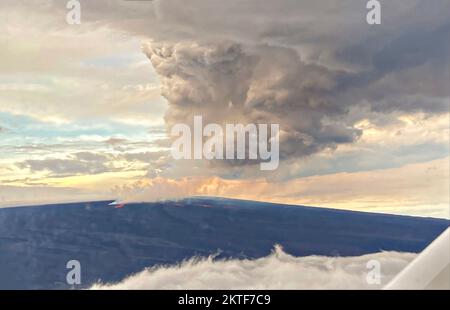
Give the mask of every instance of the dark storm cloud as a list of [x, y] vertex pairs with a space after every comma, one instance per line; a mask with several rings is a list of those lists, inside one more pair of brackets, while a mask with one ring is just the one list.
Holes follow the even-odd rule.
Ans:
[[[356, 63], [360, 62], [369, 65], [367, 69], [357, 73], [342, 73], [339, 79], [340, 86], [338, 90], [343, 91], [349, 88], [356, 87], [363, 87], [375, 82], [391, 74], [400, 74], [405, 73], [409, 74], [409, 78], [415, 78], [417, 86], [422, 85], [419, 90], [425, 90], [423, 86], [423, 74], [419, 76], [419, 72], [412, 72], [407, 70], [419, 67], [427, 66], [431, 69], [435, 79], [434, 82], [442, 86], [439, 88], [433, 88], [434, 93], [429, 90], [428, 95], [443, 96], [448, 95], [448, 85], [444, 85], [448, 80], [448, 73], [450, 49], [450, 23], [429, 31], [421, 29], [405, 33], [376, 49], [368, 47], [367, 42], [365, 42], [360, 45], [352, 46], [336, 51], [335, 55], [339, 59]], [[431, 89], [433, 85], [425, 85]], [[396, 91], [401, 92], [401, 88]], [[422, 78], [419, 82], [416, 80]]]
[[[349, 111], [365, 105], [366, 111], [381, 112], [387, 115], [393, 112], [411, 112], [440, 113], [448, 111], [448, 99], [445, 95], [447, 77], [443, 72], [439, 73], [435, 64], [441, 62], [444, 68], [448, 63], [444, 53], [422, 53], [422, 48], [401, 50], [396, 53], [410, 59], [399, 64], [398, 70], [390, 70], [386, 63], [393, 61], [388, 57], [395, 58], [395, 52], [385, 52], [398, 44], [394, 42], [373, 56], [375, 65], [373, 71], [358, 73], [347, 73], [318, 65], [304, 63], [294, 50], [284, 47], [254, 46], [248, 49], [235, 44], [229, 49], [214, 45], [195, 46], [194, 53], [191, 44], [181, 44], [147, 47], [146, 51], [163, 83], [163, 94], [168, 99], [170, 107], [165, 118], [168, 124], [191, 122], [194, 115], [202, 115], [207, 122], [275, 123], [281, 124], [281, 157], [304, 156], [344, 143], [353, 143], [362, 133], [354, 124], [367, 117], [380, 125], [380, 115], [375, 113], [365, 113], [349, 118]], [[211, 52], [218, 58], [210, 58]]]
[[[179, 31], [196, 32], [197, 37], [175, 42], [171, 40], [158, 40], [144, 48], [163, 84], [163, 94], [171, 105], [166, 116], [167, 125], [190, 122], [195, 114], [201, 114], [207, 122], [258, 123], [280, 123], [281, 131], [281, 158], [304, 156], [345, 143], [351, 143], [358, 139], [362, 132], [354, 126], [359, 120], [375, 118], [371, 121], [380, 124], [380, 114], [422, 112], [431, 114], [448, 112], [448, 75], [450, 26], [445, 18], [450, 16], [447, 2], [435, 1], [427, 8], [422, 0], [401, 5], [397, 2], [384, 5], [385, 19], [381, 28], [368, 27], [363, 18], [356, 19], [357, 6], [355, 1], [347, 1], [340, 5], [335, 2], [332, 10], [325, 10], [323, 6], [297, 2], [269, 3], [265, 9], [257, 8], [251, 14], [246, 8], [230, 17], [240, 21], [234, 26], [217, 16], [217, 25], [200, 29], [199, 25], [211, 23], [211, 15], [195, 22], [187, 16], [178, 22], [170, 18], [178, 15], [170, 9], [175, 0], [160, 4], [160, 13], [173, 23], [175, 29], [180, 23], [185, 26], [191, 21], [190, 27], [180, 27]], [[195, 17], [207, 10], [213, 17], [216, 11], [201, 1], [196, 1]], [[211, 39], [210, 34], [225, 35], [229, 41]], [[265, 20], [261, 27], [244, 27], [257, 24], [257, 20]], [[314, 12], [308, 23], [305, 12]], [[219, 4], [226, 10], [234, 10], [225, 4]], [[367, 111], [359, 114], [349, 112], [354, 110]], [[260, 44], [262, 38], [271, 44]], [[332, 18], [319, 20], [322, 15]], [[414, 12], [421, 7], [422, 13]]]
[[438, 62], [447, 60], [449, 53], [449, 45], [450, 23], [431, 31], [417, 31], [406, 33], [402, 35], [382, 48], [379, 52], [374, 55], [373, 63], [376, 71], [383, 74], [421, 65], [428, 61]]

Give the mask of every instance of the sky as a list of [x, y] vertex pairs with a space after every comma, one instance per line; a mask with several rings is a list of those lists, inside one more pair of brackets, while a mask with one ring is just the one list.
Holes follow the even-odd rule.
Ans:
[[[81, 25], [71, 25], [66, 22], [66, 0], [3, 0], [0, 4], [0, 166], [0, 207], [54, 202], [108, 199], [128, 201], [144, 201], [180, 198], [193, 195], [218, 196], [374, 212], [449, 218], [449, 187], [450, 2], [445, 0], [383, 1], [381, 25], [367, 25], [365, 0], [346, 0], [302, 1], [298, 0], [262, 1], [173, 0], [131, 1], [111, 0], [81, 1]], [[258, 162], [246, 161], [174, 160], [171, 156], [169, 130], [176, 123], [191, 123], [194, 115], [202, 115], [205, 123], [280, 123], [280, 167], [273, 171], [260, 171]]]

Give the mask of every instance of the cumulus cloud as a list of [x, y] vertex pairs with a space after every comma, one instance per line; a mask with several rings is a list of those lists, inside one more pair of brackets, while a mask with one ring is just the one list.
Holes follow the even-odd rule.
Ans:
[[[327, 150], [334, 150], [340, 145], [356, 143], [364, 131], [358, 124], [365, 119], [377, 124], [396, 122], [402, 114], [423, 113], [429, 116], [448, 113], [448, 79], [449, 47], [447, 38], [450, 31], [450, 27], [437, 8], [448, 5], [439, 1], [427, 10], [428, 14], [436, 17], [431, 26], [409, 29], [402, 24], [401, 29], [382, 36], [376, 31], [368, 34], [366, 25], [355, 27], [362, 19], [354, 20], [355, 9], [350, 8], [357, 3], [349, 1], [342, 5], [335, 5], [325, 14], [332, 19], [325, 22], [326, 28], [317, 20], [319, 6], [303, 3], [301, 5], [286, 1], [281, 4], [269, 4], [286, 10], [261, 11], [238, 13], [224, 3], [222, 8], [236, 14], [230, 14], [239, 21], [235, 28], [217, 16], [217, 22], [221, 27], [211, 25], [202, 31], [197, 24], [209, 23], [209, 17], [217, 11], [202, 1], [196, 1], [197, 8], [193, 15], [206, 14], [195, 23], [188, 15], [181, 23], [171, 19], [178, 14], [172, 11], [179, 1], [158, 2], [159, 15], [171, 21], [171, 27], [179, 31], [165, 39], [157, 38], [143, 47], [161, 81], [163, 95], [170, 105], [165, 117], [168, 128], [176, 123], [191, 123], [194, 115], [202, 115], [206, 123], [279, 123], [281, 128], [280, 141], [281, 159], [302, 158]], [[414, 8], [424, 8], [424, 2], [418, 1], [401, 7], [395, 4], [383, 24], [385, 30], [400, 23], [394, 17], [399, 18]], [[288, 16], [304, 16], [299, 9], [314, 12], [312, 19], [322, 26], [307, 29], [302, 18], [289, 20]], [[221, 170], [222, 162], [207, 166], [215, 170], [216, 174], [229, 177], [229, 166]], [[264, 17], [264, 30], [241, 26], [257, 22], [255, 16]], [[330, 13], [341, 12], [350, 19], [348, 23]], [[278, 13], [284, 16], [283, 27], [274, 20]], [[343, 29], [333, 27], [332, 22], [340, 22]], [[418, 16], [413, 15], [419, 24], [425, 21]], [[249, 161], [238, 161], [239, 164], [256, 163]], [[198, 30], [194, 36], [191, 32], [192, 28]], [[182, 32], [185, 36], [174, 40]], [[167, 21], [161, 19], [160, 23], [166, 25]], [[402, 21], [409, 25], [411, 19]], [[323, 49], [331, 52], [325, 56]], [[348, 40], [341, 36], [345, 32]], [[196, 174], [193, 168], [189, 173]]]
[[337, 144], [354, 142], [362, 133], [343, 117], [348, 111], [328, 96], [336, 86], [336, 73], [324, 67], [305, 64], [294, 50], [282, 47], [259, 46], [246, 50], [242, 45], [234, 43], [223, 43], [216, 45], [201, 45], [193, 43], [160, 44], [154, 43], [145, 45], [144, 50], [161, 78], [162, 86], [162, 95], [168, 99], [169, 107], [165, 119], [169, 126], [178, 123], [192, 123], [194, 115], [202, 115], [205, 123], [240, 123], [244, 124], [257, 123], [273, 123], [280, 124], [281, 159], [296, 156], [305, 156], [319, 151], [325, 148], [334, 148]]
[[[370, 254], [357, 257], [328, 257], [320, 256], [294, 257], [284, 252], [278, 245], [270, 256], [252, 260], [240, 260], [236, 259], [222, 260], [217, 260], [212, 256], [205, 258], [193, 258], [175, 266], [161, 266], [150, 268], [129, 277], [118, 283], [100, 283], [93, 285], [90, 289], [230, 289], [378, 289], [385, 285], [409, 263], [417, 255], [411, 253], [385, 252]], [[381, 280], [380, 284], [368, 284], [366, 277], [368, 273], [367, 263], [372, 260], [380, 262]]]

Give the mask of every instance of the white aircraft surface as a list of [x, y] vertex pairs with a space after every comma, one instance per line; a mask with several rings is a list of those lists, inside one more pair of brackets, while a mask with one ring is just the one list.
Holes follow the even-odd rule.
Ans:
[[421, 253], [387, 285], [382, 289], [391, 290], [407, 289], [410, 290], [433, 289], [450, 289], [450, 228], [448, 228]]

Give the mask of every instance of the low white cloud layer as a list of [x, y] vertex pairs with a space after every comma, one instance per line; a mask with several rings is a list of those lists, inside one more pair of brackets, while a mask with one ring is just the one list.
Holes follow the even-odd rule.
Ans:
[[[328, 257], [320, 256], [294, 257], [282, 251], [281, 247], [276, 246], [272, 254], [266, 257], [253, 260], [215, 260], [213, 256], [206, 258], [193, 258], [176, 266], [156, 267], [150, 268], [131, 276], [116, 284], [96, 284], [90, 289], [378, 289], [384, 286], [417, 255], [412, 253], [383, 252], [354, 257]], [[369, 284], [366, 278], [371, 269], [367, 267], [369, 261], [376, 260], [380, 263], [381, 279], [379, 284]]]

